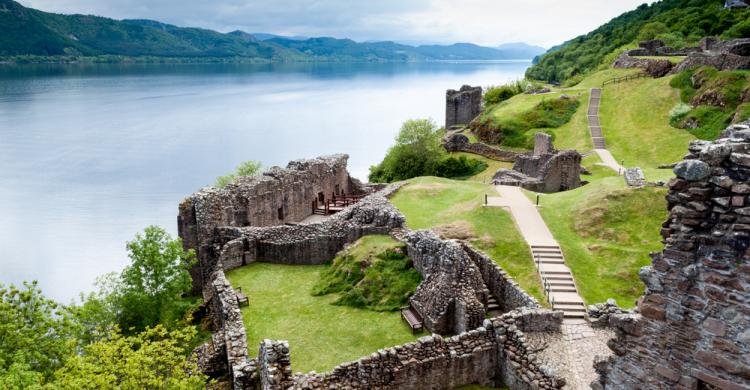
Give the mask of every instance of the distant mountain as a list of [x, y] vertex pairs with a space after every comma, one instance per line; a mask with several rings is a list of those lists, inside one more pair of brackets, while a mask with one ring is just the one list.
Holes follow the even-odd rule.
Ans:
[[310, 38], [311, 37], [301, 36], [287, 36], [265, 33], [252, 33], [253, 36], [257, 39], [261, 41], [269, 40], [275, 38], [287, 39], [294, 40], [306, 40]]
[[390, 42], [356, 42], [350, 39], [293, 37], [285, 37], [262, 33], [252, 34], [241, 31], [234, 31], [227, 34], [201, 28], [185, 28], [150, 20], [118, 20], [88, 15], [65, 15], [49, 13], [25, 7], [12, 0], [0, 0], [0, 57], [34, 56], [70, 58], [106, 56], [139, 57], [159, 57], [197, 59], [280, 61], [424, 61], [447, 60], [492, 60], [532, 58], [531, 54], [520, 57], [516, 48], [502, 50], [465, 43], [450, 45], [422, 45], [417, 47]]
[[504, 57], [505, 56], [509, 58], [526, 59], [531, 59], [546, 52], [547, 51], [544, 47], [532, 45], [522, 42], [514, 42], [512, 43], [505, 43], [495, 47], [498, 50], [504, 53]]

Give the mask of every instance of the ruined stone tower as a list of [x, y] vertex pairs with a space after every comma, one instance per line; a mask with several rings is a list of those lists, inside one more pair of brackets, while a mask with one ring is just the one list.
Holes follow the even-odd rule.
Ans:
[[482, 88], [463, 85], [459, 91], [453, 90], [447, 90], [446, 95], [446, 121], [445, 128], [449, 130], [452, 126], [461, 124], [465, 125], [468, 124], [481, 113]]
[[676, 178], [671, 180], [667, 197], [669, 216], [661, 231], [665, 245], [663, 252], [652, 254], [653, 264], [641, 270], [640, 275], [647, 288], [638, 303], [639, 314], [621, 314], [610, 317], [610, 325], [616, 329], [616, 337], [608, 344], [616, 355], [595, 365], [601, 377], [592, 386], [596, 389], [750, 389], [750, 234], [750, 122], [729, 127], [715, 142], [692, 141], [686, 159], [675, 167]]

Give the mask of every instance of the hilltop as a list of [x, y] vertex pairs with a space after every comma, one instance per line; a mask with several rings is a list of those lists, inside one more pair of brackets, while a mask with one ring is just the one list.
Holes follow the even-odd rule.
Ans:
[[[396, 61], [477, 60], [530, 59], [535, 54], [522, 47], [492, 48], [466, 43], [412, 46], [391, 42], [356, 42], [352, 40], [327, 37], [283, 37], [270, 34], [252, 34], [241, 31], [225, 33], [199, 28], [182, 27], [151, 20], [118, 20], [92, 15], [64, 15], [45, 12], [23, 6], [13, 0], [0, 0], [0, 57], [10, 57], [20, 61], [55, 60], [78, 60], [82, 57], [97, 57], [101, 61], [118, 61], [126, 57], [148, 57], [186, 59], [209, 61]], [[43, 58], [19, 58], [24, 56], [34, 56]]]
[[575, 38], [551, 49], [545, 54], [535, 59], [535, 65], [528, 69], [526, 75], [530, 78], [552, 82], [560, 82], [575, 76], [583, 75], [599, 68], [607, 68], [624, 49], [636, 47], [639, 40], [662, 39], [668, 46], [679, 48], [696, 45], [701, 38], [708, 36], [719, 36], [725, 39], [750, 37], [750, 9], [725, 9], [723, 0], [664, 0], [650, 5], [644, 4], [632, 11], [624, 13], [593, 31]]

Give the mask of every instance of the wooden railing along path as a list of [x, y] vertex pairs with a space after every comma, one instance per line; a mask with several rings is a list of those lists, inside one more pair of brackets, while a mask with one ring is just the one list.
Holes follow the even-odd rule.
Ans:
[[641, 78], [650, 77], [650, 75], [644, 72], [640, 72], [642, 73], [638, 73], [619, 77], [614, 78], [607, 80], [602, 83], [602, 87], [609, 84], [613, 84], [622, 82]]

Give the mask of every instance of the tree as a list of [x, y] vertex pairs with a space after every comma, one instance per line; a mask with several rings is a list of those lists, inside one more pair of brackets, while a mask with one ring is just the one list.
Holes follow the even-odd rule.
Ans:
[[114, 304], [117, 308], [118, 323], [126, 333], [142, 330], [149, 326], [172, 323], [179, 319], [187, 308], [187, 304], [180, 299], [181, 294], [191, 287], [191, 279], [188, 271], [195, 261], [195, 255], [193, 250], [184, 251], [180, 238], [174, 239], [164, 230], [157, 226], [148, 226], [142, 235], [138, 233], [133, 241], [128, 242], [126, 246], [132, 263], [122, 271], [119, 282], [113, 289]]
[[76, 342], [75, 337], [75, 324], [68, 309], [44, 297], [36, 282], [25, 282], [23, 288], [18, 288], [12, 285], [6, 287], [0, 284], [0, 388], [6, 389], [25, 388], [32, 388], [51, 376], [53, 372], [64, 364], [67, 358], [75, 352]]
[[378, 165], [370, 168], [369, 180], [373, 182], [390, 182], [425, 175], [433, 175], [439, 160], [446, 154], [440, 143], [440, 134], [435, 123], [429, 119], [410, 119], [404, 123], [395, 139], [396, 144], [390, 148], [383, 161]]
[[260, 171], [262, 167], [261, 163], [257, 161], [250, 160], [244, 162], [240, 164], [236, 170], [236, 172], [231, 174], [217, 177], [215, 186], [219, 188], [224, 188], [228, 184], [234, 181], [238, 177], [248, 176], [252, 176], [257, 175]]
[[188, 348], [197, 333], [193, 327], [170, 331], [160, 325], [132, 336], [125, 336], [115, 330], [105, 339], [97, 341], [87, 346], [82, 354], [71, 357], [55, 374], [54, 382], [48, 384], [48, 388], [54, 389], [205, 389], [207, 377], [200, 373], [195, 361], [184, 358], [189, 352]]

